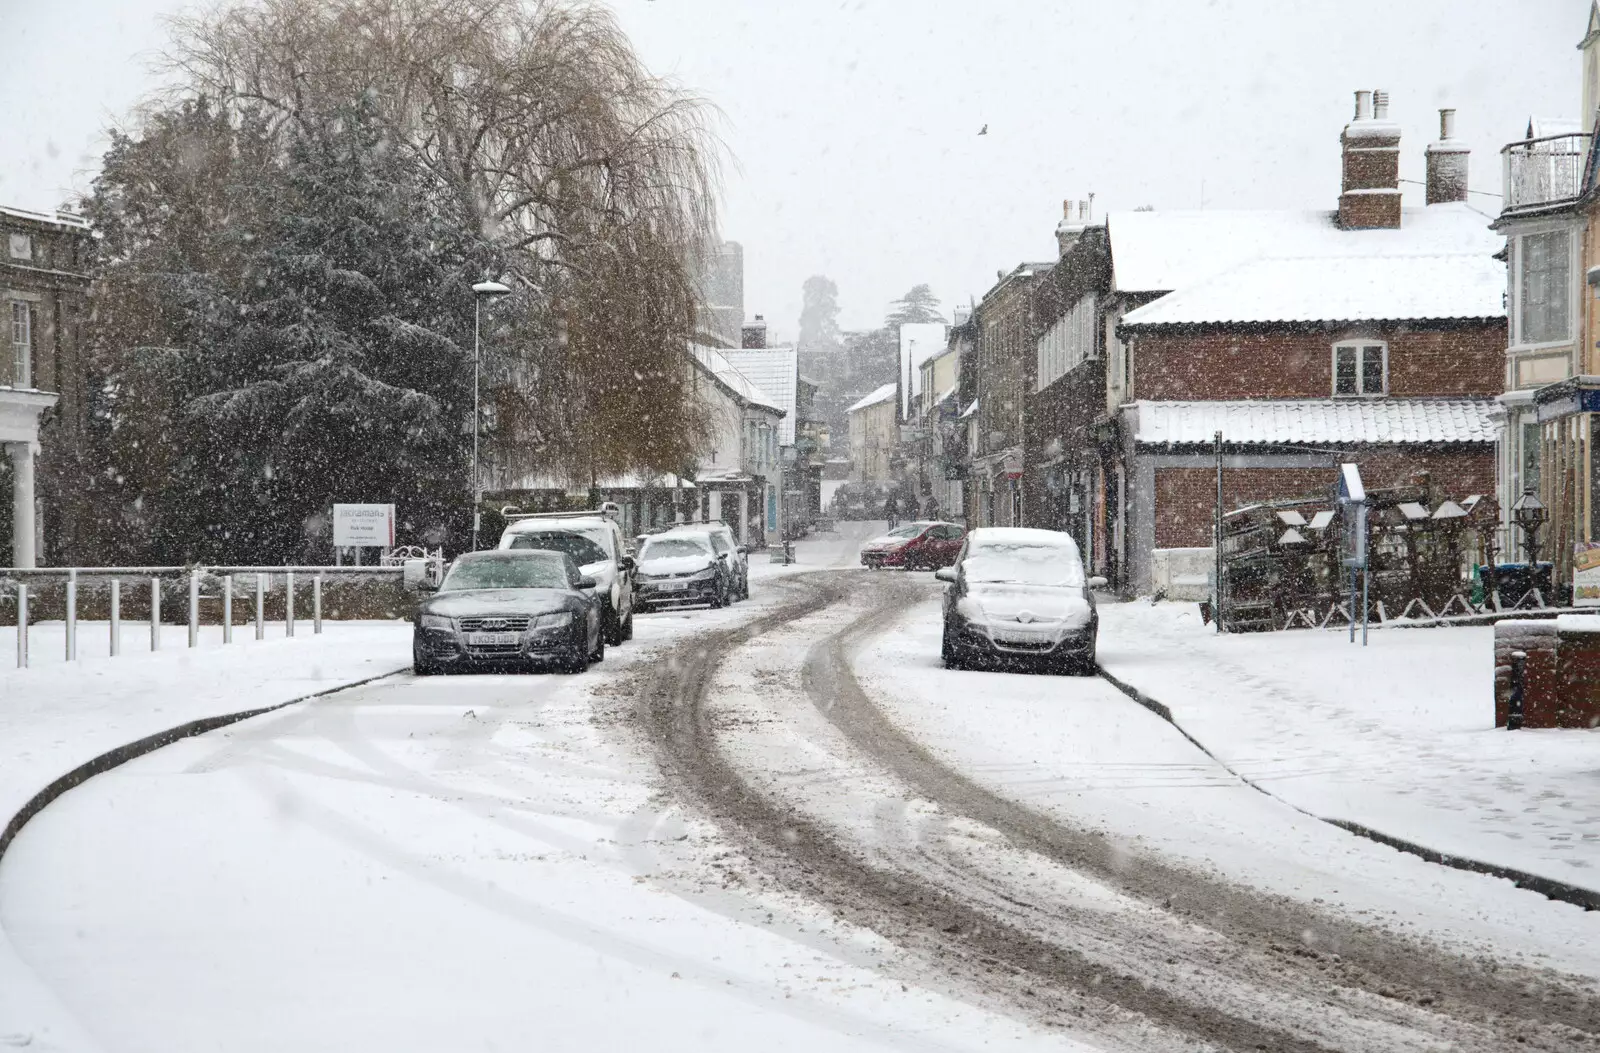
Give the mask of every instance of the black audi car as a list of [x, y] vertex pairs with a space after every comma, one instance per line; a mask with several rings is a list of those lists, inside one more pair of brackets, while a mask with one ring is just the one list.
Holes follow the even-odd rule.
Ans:
[[605, 644], [601, 629], [601, 604], [595, 595], [595, 580], [583, 575], [569, 554], [540, 550], [503, 550], [468, 553], [455, 560], [435, 595], [421, 602], [414, 627], [414, 671], [419, 675], [472, 669], [552, 667], [566, 672], [580, 672], [604, 656]]

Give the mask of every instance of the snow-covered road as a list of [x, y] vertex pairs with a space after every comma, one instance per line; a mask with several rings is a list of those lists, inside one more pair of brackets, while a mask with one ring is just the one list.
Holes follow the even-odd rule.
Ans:
[[[1600, 1034], [1600, 935], [1592, 915], [1487, 878], [1431, 865], [1323, 824], [1245, 785], [1166, 724], [1100, 679], [947, 671], [938, 666], [937, 587], [928, 575], [807, 570], [849, 566], [872, 525], [843, 523], [840, 536], [802, 543], [799, 566], [753, 563], [754, 600], [727, 610], [641, 617], [637, 639], [582, 676], [390, 678], [170, 746], [66, 793], [22, 831], [0, 869], [0, 927], [39, 978], [106, 1051], [550, 1049], [1255, 1049], [1289, 1050], [1566, 1049]], [[1106, 633], [1101, 659], [1123, 663], [1149, 641]]]

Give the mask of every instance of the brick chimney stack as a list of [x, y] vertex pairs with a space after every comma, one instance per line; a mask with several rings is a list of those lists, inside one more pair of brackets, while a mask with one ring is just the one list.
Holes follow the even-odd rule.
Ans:
[[753, 322], [743, 324], [741, 332], [741, 349], [765, 349], [767, 345], [767, 325], [763, 315], [756, 314]]
[[1063, 205], [1063, 217], [1056, 229], [1056, 236], [1058, 243], [1059, 255], [1063, 257], [1076, 242], [1086, 228], [1092, 224], [1093, 193], [1085, 200], [1064, 200]]
[[1338, 224], [1345, 229], [1399, 228], [1401, 224], [1401, 192], [1398, 184], [1400, 128], [1388, 119], [1388, 95], [1386, 91], [1356, 91], [1355, 116], [1343, 129], [1342, 191], [1339, 199]]
[[1467, 201], [1468, 191], [1469, 147], [1455, 137], [1455, 109], [1440, 109], [1440, 139], [1426, 146], [1426, 204]]

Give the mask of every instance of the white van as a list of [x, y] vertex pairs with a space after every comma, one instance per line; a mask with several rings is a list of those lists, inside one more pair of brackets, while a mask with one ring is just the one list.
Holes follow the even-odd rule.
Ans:
[[623, 535], [615, 517], [616, 505], [609, 504], [599, 509], [577, 512], [519, 514], [508, 508], [504, 513], [508, 523], [498, 545], [498, 549], [538, 549], [568, 553], [579, 565], [582, 573], [597, 580], [596, 595], [602, 599], [602, 628], [608, 645], [617, 645], [633, 637], [634, 559], [627, 554]]

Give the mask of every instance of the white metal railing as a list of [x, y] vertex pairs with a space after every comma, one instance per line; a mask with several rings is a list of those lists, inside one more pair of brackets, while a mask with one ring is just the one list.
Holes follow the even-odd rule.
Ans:
[[[309, 576], [312, 583], [312, 622], [314, 635], [323, 632], [322, 593], [327, 575], [342, 577], [393, 578], [404, 584], [410, 571], [403, 565], [365, 567], [327, 566], [131, 567], [59, 567], [0, 570], [0, 574], [17, 579], [15, 586], [17, 622], [17, 667], [29, 666], [29, 579], [65, 579], [64, 656], [67, 661], [77, 660], [78, 586], [85, 579], [106, 580], [108, 588], [109, 628], [108, 653], [114, 657], [121, 653], [121, 600], [123, 583], [148, 579], [150, 591], [150, 651], [160, 650], [162, 581], [187, 576], [188, 590], [187, 644], [191, 648], [198, 646], [201, 601], [221, 598], [223, 606], [221, 621], [224, 645], [233, 642], [233, 602], [237, 592], [236, 578], [253, 576], [254, 638], [262, 641], [266, 634], [265, 608], [272, 577], [283, 578], [285, 637], [296, 635], [295, 575]], [[207, 579], [216, 579], [217, 592], [206, 596], [201, 585]]]
[[1502, 149], [1504, 168], [1504, 208], [1508, 210], [1531, 207], [1576, 199], [1582, 191], [1582, 180], [1591, 137], [1588, 132], [1540, 137], [1509, 144]]

